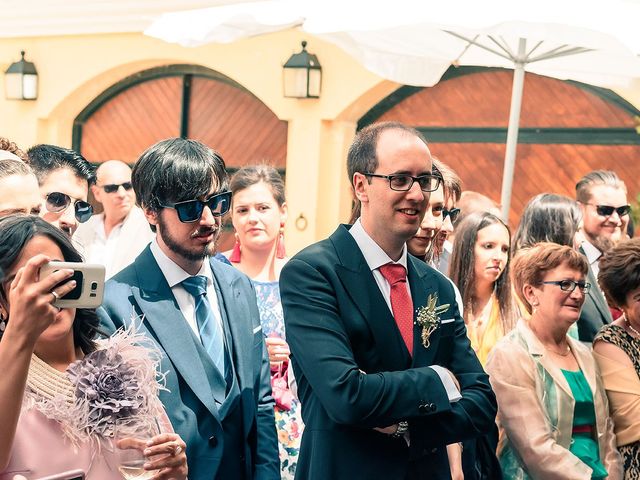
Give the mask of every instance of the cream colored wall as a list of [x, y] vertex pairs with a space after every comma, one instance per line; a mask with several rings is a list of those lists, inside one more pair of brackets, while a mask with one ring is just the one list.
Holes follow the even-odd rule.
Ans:
[[[349, 217], [351, 197], [345, 166], [346, 152], [355, 132], [357, 120], [375, 104], [398, 87], [395, 83], [383, 81], [367, 71], [340, 50], [332, 45], [295, 30], [290, 30], [223, 45], [211, 45], [195, 48], [185, 48], [136, 34], [126, 34], [8, 39], [0, 43], [0, 67], [4, 71], [10, 63], [19, 59], [19, 50], [27, 50], [26, 58], [36, 64], [40, 81], [38, 101], [32, 102], [7, 101], [0, 96], [0, 135], [8, 137], [24, 148], [37, 143], [50, 143], [71, 147], [73, 120], [86, 105], [107, 88], [127, 76], [152, 67], [176, 63], [201, 65], [217, 71], [240, 83], [265, 103], [279, 118], [288, 122], [287, 179], [287, 195], [290, 219], [286, 228], [288, 253], [294, 253], [305, 246], [330, 234], [339, 222], [345, 222]], [[299, 52], [302, 39], [308, 40], [308, 50], [317, 55], [323, 68], [321, 99], [289, 99], [282, 96], [282, 65], [292, 53]]]

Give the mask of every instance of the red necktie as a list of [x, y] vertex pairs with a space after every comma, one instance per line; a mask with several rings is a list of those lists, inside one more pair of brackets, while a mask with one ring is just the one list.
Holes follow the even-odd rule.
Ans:
[[405, 267], [399, 264], [389, 263], [380, 267], [379, 270], [385, 279], [389, 282], [391, 289], [390, 297], [393, 314], [399, 330], [411, 356], [413, 352], [413, 305], [406, 284], [407, 280]]

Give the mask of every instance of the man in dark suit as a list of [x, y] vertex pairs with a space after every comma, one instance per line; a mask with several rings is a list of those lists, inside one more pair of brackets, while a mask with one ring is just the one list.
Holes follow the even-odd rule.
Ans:
[[[281, 273], [280, 284], [287, 334], [305, 425], [297, 469], [296, 479], [450, 479], [446, 446], [484, 435], [493, 428], [497, 405], [488, 380], [470, 345], [451, 285], [439, 272], [407, 254], [405, 242], [416, 233], [427, 206], [430, 191], [436, 190], [439, 180], [431, 175], [431, 156], [425, 141], [418, 132], [395, 122], [372, 125], [358, 132], [349, 152], [348, 167], [356, 197], [361, 203], [361, 217], [351, 226], [340, 226], [330, 237], [303, 250], [289, 261]], [[430, 316], [431, 334], [418, 323]]]
[[138, 200], [157, 238], [128, 266], [106, 284], [104, 307], [99, 310], [102, 326], [110, 332], [135, 322], [139, 331], [154, 341], [163, 353], [161, 368], [166, 374], [166, 390], [159, 394], [175, 431], [186, 441], [190, 480], [237, 479], [280, 479], [279, 463], [268, 362], [254, 291], [248, 278], [233, 268], [213, 259], [215, 242], [220, 231], [222, 215], [228, 211], [231, 199], [223, 160], [218, 154], [199, 142], [177, 138], [162, 141], [149, 148], [140, 158], [133, 169], [132, 183]]
[[597, 278], [599, 270], [599, 260], [602, 255], [626, 238], [626, 231], [629, 220], [630, 207], [627, 200], [627, 190], [623, 181], [612, 171], [597, 170], [589, 173], [580, 179], [576, 185], [576, 198], [583, 214], [583, 225], [581, 230], [584, 240], [580, 246], [580, 252], [587, 257], [590, 266], [586, 280], [592, 285], [585, 299], [579, 319], [577, 323], [580, 340], [591, 344], [595, 336], [602, 326], [612, 322], [612, 316], [603, 293], [598, 285]]

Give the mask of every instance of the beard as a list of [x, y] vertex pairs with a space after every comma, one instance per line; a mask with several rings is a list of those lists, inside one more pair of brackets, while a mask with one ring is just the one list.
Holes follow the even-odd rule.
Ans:
[[157, 234], [161, 237], [164, 243], [171, 251], [189, 261], [194, 262], [204, 260], [206, 257], [215, 255], [217, 241], [221, 232], [221, 228], [199, 228], [192, 233], [190, 237], [205, 235], [214, 234], [213, 240], [199, 248], [195, 249], [189, 249], [182, 244], [179, 239], [173, 236], [163, 219], [159, 216]]
[[604, 235], [594, 236], [586, 233], [587, 240], [602, 253], [606, 253], [619, 243], [619, 239], [615, 240], [609, 236], [602, 236]]

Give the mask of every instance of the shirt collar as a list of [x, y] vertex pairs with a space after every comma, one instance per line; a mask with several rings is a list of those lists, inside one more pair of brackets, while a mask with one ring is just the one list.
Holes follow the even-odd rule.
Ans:
[[[159, 246], [156, 238], [150, 243], [150, 248], [153, 255], [169, 285], [172, 288], [178, 285], [187, 278], [191, 276], [188, 272], [185, 271], [166, 255]], [[200, 269], [196, 275], [202, 275], [206, 277], [208, 286], [209, 288], [213, 283], [213, 278], [211, 268], [209, 261], [209, 257], [205, 257], [205, 258]]]
[[407, 254], [406, 243], [403, 247], [400, 259], [396, 262], [391, 259], [386, 253], [369, 235], [364, 229], [359, 218], [352, 226], [349, 231], [362, 253], [371, 271], [377, 270], [380, 266], [390, 263], [394, 263], [401, 264], [407, 270]]
[[602, 255], [602, 252], [599, 250], [592, 244], [588, 241], [585, 240], [581, 245], [584, 252], [590, 265], [592, 265], [597, 262]]

